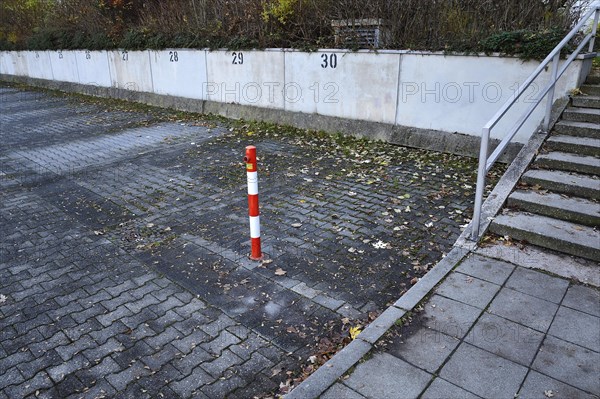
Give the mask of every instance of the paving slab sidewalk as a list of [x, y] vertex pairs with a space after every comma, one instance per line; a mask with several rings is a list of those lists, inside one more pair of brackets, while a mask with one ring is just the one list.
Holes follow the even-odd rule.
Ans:
[[[327, 399], [342, 398], [490, 398], [599, 398], [600, 392], [600, 290], [574, 281], [476, 254], [471, 252], [410, 315], [398, 320], [375, 344], [371, 350], [364, 350], [360, 360], [332, 384], [324, 378], [320, 383], [331, 385], [320, 396]], [[305, 392], [320, 392], [319, 381], [307, 381], [286, 397], [306, 397]]]

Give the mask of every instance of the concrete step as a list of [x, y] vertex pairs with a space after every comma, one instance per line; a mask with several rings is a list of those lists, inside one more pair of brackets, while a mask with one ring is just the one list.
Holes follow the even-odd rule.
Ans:
[[517, 190], [509, 196], [507, 204], [512, 207], [516, 207], [521, 210], [550, 217], [593, 227], [600, 227], [600, 204], [596, 202], [585, 199], [573, 197], [568, 197], [564, 195], [549, 192], [543, 193], [531, 190]]
[[575, 154], [555, 151], [549, 153], [538, 155], [534, 164], [543, 168], [567, 171], [581, 173], [585, 174], [600, 175], [600, 159], [593, 156], [583, 156]]
[[560, 135], [552, 136], [546, 141], [545, 148], [551, 150], [566, 152], [582, 155], [597, 156], [600, 152], [600, 139], [588, 137], [579, 137]]
[[573, 196], [596, 200], [600, 199], [600, 179], [594, 176], [583, 175], [553, 170], [530, 170], [522, 175], [522, 181], [531, 185], [538, 185], [543, 189]]
[[591, 108], [600, 109], [600, 96], [589, 95], [585, 96], [581, 95], [577, 95], [579, 96], [572, 97], [572, 102], [573, 106], [578, 107]]
[[580, 90], [584, 93], [589, 95], [600, 96], [600, 84], [585, 84], [580, 87]]
[[580, 122], [572, 121], [568, 121], [562, 120], [555, 124], [554, 129], [556, 133], [573, 136], [586, 137], [590, 137], [600, 139], [600, 125], [595, 123]]
[[594, 228], [538, 215], [534, 215], [522, 212], [511, 212], [504, 215], [500, 215], [495, 218], [490, 227], [490, 231], [501, 236], [507, 235], [516, 240], [524, 240], [532, 244], [542, 247], [596, 261], [600, 261], [600, 235]]
[[563, 115], [563, 119], [566, 120], [585, 122], [600, 124], [600, 109], [591, 108], [575, 107], [569, 107], [564, 111]]

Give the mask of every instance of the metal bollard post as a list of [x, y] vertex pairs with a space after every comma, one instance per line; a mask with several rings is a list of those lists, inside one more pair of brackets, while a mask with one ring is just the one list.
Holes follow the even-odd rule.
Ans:
[[250, 259], [258, 261], [262, 260], [263, 256], [261, 251], [260, 232], [260, 224], [258, 190], [258, 182], [257, 167], [256, 150], [256, 146], [247, 146], [244, 161], [246, 165], [248, 188], [248, 197], [249, 215], [251, 242], [251, 250]]

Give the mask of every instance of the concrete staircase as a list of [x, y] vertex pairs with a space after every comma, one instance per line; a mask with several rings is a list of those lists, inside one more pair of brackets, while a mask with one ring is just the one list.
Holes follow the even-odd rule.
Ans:
[[572, 103], [564, 112], [561, 119], [555, 126], [543, 148], [508, 199], [505, 209], [495, 218], [490, 227], [491, 232], [518, 240], [523, 240], [538, 246], [600, 262], [600, 80], [600, 71], [596, 70], [592, 72], [585, 84], [580, 88], [582, 93], [572, 98]]

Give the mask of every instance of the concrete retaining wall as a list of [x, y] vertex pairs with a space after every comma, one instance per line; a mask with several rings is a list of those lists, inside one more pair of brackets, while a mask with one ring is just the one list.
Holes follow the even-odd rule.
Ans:
[[[54, 80], [59, 81], [73, 83], [79, 83], [79, 74], [75, 51], [53, 51], [48, 52], [50, 63], [49, 71], [51, 69]], [[34, 66], [31, 57], [28, 60], [28, 72], [25, 76], [31, 76], [31, 70]]]
[[[465, 147], [461, 151], [442, 145], [434, 145], [438, 149], [477, 155], [476, 144], [482, 127], [536, 67], [538, 62], [527, 62], [514, 58], [494, 56], [464, 56], [400, 51], [352, 52], [337, 50], [322, 50], [309, 53], [291, 50], [272, 49], [263, 51], [219, 51], [176, 49], [157, 51], [80, 51], [0, 52], [0, 73], [5, 80], [15, 76], [35, 79], [38, 84], [50, 85], [48, 81], [72, 83], [87, 94], [105, 95], [199, 111], [216, 113], [231, 117], [261, 119], [305, 127], [353, 133], [400, 143], [431, 148], [434, 142], [453, 143], [451, 147]], [[517, 115], [523, 112], [548, 79], [549, 71], [545, 71], [502, 122], [492, 132], [492, 138], [500, 139]], [[585, 61], [577, 60], [559, 82], [556, 98], [564, 97], [579, 84]], [[514, 139], [516, 143], [524, 143], [536, 129], [543, 118], [543, 110], [541, 106]], [[160, 100], [160, 96], [174, 97]]]
[[112, 83], [107, 53], [103, 51], [76, 51], [75, 54], [76, 61], [78, 68], [79, 79], [78, 83], [102, 87], [111, 87]]

